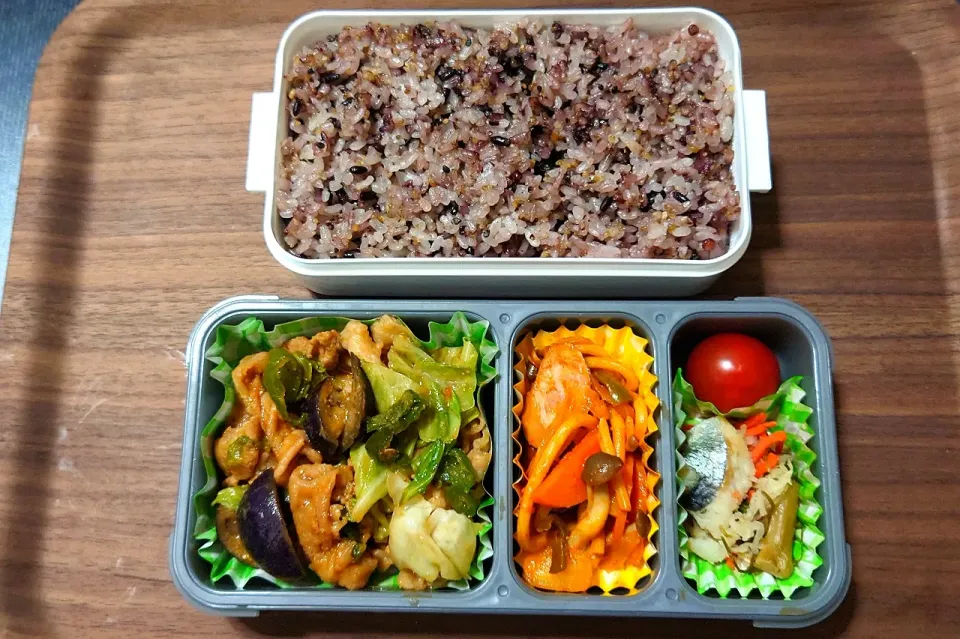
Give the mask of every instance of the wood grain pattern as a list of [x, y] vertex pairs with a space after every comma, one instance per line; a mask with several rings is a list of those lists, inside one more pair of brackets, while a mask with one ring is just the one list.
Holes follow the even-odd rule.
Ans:
[[[7, 636], [189, 637], [401, 633], [434, 635], [595, 636], [777, 635], [738, 623], [698, 624], [676, 621], [269, 614], [248, 622], [209, 618], [189, 608], [169, 582], [167, 556], [180, 454], [184, 383], [183, 348], [192, 325], [206, 308], [228, 295], [263, 291], [293, 297], [307, 295], [266, 253], [259, 230], [262, 199], [243, 190], [250, 92], [269, 88], [276, 42], [287, 23], [318, 4], [311, 0], [161, 2], [138, 0], [89, 0], [65, 21], [46, 50], [36, 79], [0, 334], [0, 357], [7, 370], [0, 380], [0, 630]], [[746, 86], [767, 89], [776, 191], [754, 198], [756, 232], [748, 255], [709, 294], [790, 296], [817, 314], [835, 339], [839, 429], [846, 516], [855, 572], [852, 590], [838, 614], [802, 636], [957, 636], [960, 619], [960, 381], [960, 107], [960, 7], [948, 1], [809, 2], [747, 0], [710, 5], [724, 13], [739, 32]], [[368, 6], [403, 6], [401, 2], [380, 0]], [[445, 6], [488, 5], [472, 0]]]

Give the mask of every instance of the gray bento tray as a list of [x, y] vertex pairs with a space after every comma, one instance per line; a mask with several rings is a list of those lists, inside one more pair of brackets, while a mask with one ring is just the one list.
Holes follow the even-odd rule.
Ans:
[[[283, 300], [262, 295], [230, 298], [211, 308], [194, 327], [187, 349], [188, 378], [183, 451], [175, 525], [170, 544], [170, 569], [175, 585], [189, 602], [206, 612], [228, 616], [255, 616], [262, 610], [328, 610], [631, 616], [744, 619], [762, 627], [802, 627], [824, 620], [842, 603], [851, 579], [851, 553], [845, 538], [834, 418], [831, 344], [818, 320], [793, 302], [772, 298], [743, 298], [732, 301], [581, 301]], [[495, 362], [498, 375], [481, 396], [492, 431], [495, 457], [485, 483], [497, 501], [493, 511], [493, 557], [488, 559], [485, 579], [463, 592], [443, 591], [421, 593], [298, 588], [280, 589], [264, 582], [251, 582], [246, 590], [236, 590], [227, 578], [211, 584], [208, 564], [198, 556], [193, 534], [196, 517], [191, 497], [203, 484], [205, 476], [199, 448], [200, 431], [222, 402], [223, 388], [209, 376], [211, 364], [203, 358], [221, 324], [236, 324], [253, 315], [263, 320], [267, 326], [317, 314], [365, 319], [388, 313], [402, 317], [418, 335], [425, 336], [427, 321], [446, 322], [454, 311], [463, 311], [471, 320], [486, 319], [500, 352]], [[528, 330], [580, 324], [628, 326], [648, 340], [661, 407], [655, 417], [660, 429], [648, 439], [655, 450], [650, 465], [662, 475], [657, 491], [661, 504], [653, 513], [660, 527], [653, 540], [658, 552], [651, 559], [652, 574], [641, 581], [634, 595], [561, 594], [538, 591], [522, 583], [514, 563], [513, 510], [515, 505], [512, 431], [514, 427], [513, 347]], [[757, 336], [776, 351], [784, 377], [802, 375], [815, 436], [809, 444], [818, 456], [813, 471], [823, 481], [817, 495], [825, 511], [818, 523], [826, 538], [819, 550], [824, 562], [814, 573], [815, 585], [797, 590], [791, 600], [703, 596], [681, 575], [677, 530], [677, 491], [671, 379], [694, 343], [706, 335], [731, 329]]]

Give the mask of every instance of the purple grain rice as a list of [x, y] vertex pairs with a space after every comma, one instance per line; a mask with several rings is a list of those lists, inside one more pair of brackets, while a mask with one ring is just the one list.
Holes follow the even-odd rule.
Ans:
[[692, 24], [669, 34], [648, 36], [629, 21], [608, 28], [524, 20], [485, 31], [447, 23], [392, 27], [376, 23], [350, 28], [300, 51], [287, 74], [290, 136], [281, 143], [282, 173], [277, 186], [277, 211], [285, 223], [285, 240], [292, 253], [308, 258], [405, 256], [581, 256], [637, 258], [710, 259], [726, 252], [730, 227], [741, 212], [732, 174], [733, 87], [712, 34]]

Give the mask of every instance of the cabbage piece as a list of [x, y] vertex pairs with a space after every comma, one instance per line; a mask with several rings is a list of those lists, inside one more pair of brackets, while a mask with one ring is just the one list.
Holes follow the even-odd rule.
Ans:
[[463, 345], [458, 347], [444, 347], [438, 348], [430, 352], [434, 360], [440, 364], [466, 369], [471, 371], [475, 371], [478, 363], [479, 353], [475, 345], [469, 341], [464, 341]]
[[434, 582], [440, 576], [451, 579], [466, 577], [466, 573], [457, 574], [456, 567], [443, 553], [431, 536], [429, 519], [435, 508], [421, 497], [397, 509], [392, 516], [389, 529], [389, 549], [395, 565], [401, 569], [409, 569], [430, 583]]
[[446, 579], [456, 580], [467, 577], [476, 548], [476, 528], [472, 521], [467, 517], [452, 510], [436, 508], [431, 514], [428, 521], [428, 526], [431, 531], [431, 537], [445, 557], [452, 563], [454, 571], [446, 575], [442, 569], [440, 574]]
[[390, 368], [407, 376], [424, 386], [429, 380], [444, 389], [449, 387], [457, 396], [461, 410], [469, 410], [476, 405], [477, 376], [476, 371], [478, 356], [477, 348], [469, 340], [460, 347], [445, 347], [434, 350], [437, 360], [421, 348], [418, 343], [404, 335], [399, 335], [394, 338], [393, 346], [388, 353], [388, 361]]
[[482, 418], [482, 416], [479, 407], [475, 406], [465, 410], [461, 410], [461, 425], [465, 425], [469, 424], [474, 421]]
[[349, 507], [349, 520], [359, 522], [371, 508], [387, 495], [387, 481], [390, 474], [389, 467], [380, 463], [369, 454], [363, 444], [357, 444], [351, 448], [349, 456], [354, 472], [354, 483], [355, 499]]
[[417, 387], [411, 379], [379, 363], [361, 361], [361, 366], [363, 371], [370, 383], [378, 413], [386, 411], [398, 401], [405, 391], [410, 390], [416, 391]]
[[430, 384], [429, 401], [432, 410], [425, 411], [425, 415], [418, 424], [418, 431], [421, 439], [428, 442], [435, 441], [442, 441], [446, 443], [453, 443], [457, 438], [462, 420], [462, 415], [457, 395], [452, 392], [445, 394], [436, 384]]
[[[389, 368], [412, 380], [423, 395], [427, 397], [430, 408], [419, 421], [418, 428], [421, 439], [425, 441], [442, 441], [449, 443], [456, 440], [462, 420], [462, 410], [475, 408], [476, 375], [473, 369], [462, 368], [438, 363], [416, 343], [403, 334], [394, 337], [393, 346], [388, 353]], [[464, 407], [463, 396], [467, 402]]]
[[[437, 508], [418, 495], [396, 508], [390, 521], [389, 550], [397, 568], [411, 570], [430, 584], [440, 578], [455, 580], [467, 578], [476, 548], [477, 525], [465, 516], [450, 510]], [[397, 474], [391, 474], [388, 480], [390, 493], [397, 504], [407, 487], [407, 482]]]

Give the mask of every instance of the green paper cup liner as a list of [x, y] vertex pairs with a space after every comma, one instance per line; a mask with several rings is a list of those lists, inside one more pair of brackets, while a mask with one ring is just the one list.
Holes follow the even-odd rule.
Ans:
[[713, 564], [697, 556], [689, 550], [687, 533], [684, 523], [689, 515], [684, 507], [678, 504], [678, 532], [682, 574], [695, 584], [700, 595], [714, 590], [720, 598], [726, 598], [734, 589], [742, 597], [746, 597], [756, 590], [766, 600], [776, 592], [789, 600], [799, 588], [813, 586], [813, 572], [824, 563], [817, 550], [826, 537], [816, 524], [823, 510], [815, 495], [820, 482], [811, 469], [817, 456], [808, 444], [815, 434], [807, 422], [813, 410], [801, 402], [806, 394], [800, 386], [801, 376], [793, 377], [783, 382], [775, 393], [762, 399], [751, 407], [739, 408], [724, 414], [711, 403], [698, 400], [691, 386], [678, 369], [673, 385], [677, 446], [676, 450], [678, 495], [682, 496], [685, 487], [680, 479], [685, 460], [680, 451], [686, 439], [682, 426], [696, 423], [704, 418], [719, 415], [742, 420], [762, 411], [777, 423], [770, 431], [784, 430], [787, 434], [786, 445], [794, 456], [794, 476], [799, 483], [800, 503], [793, 547], [795, 567], [791, 576], [782, 579], [765, 572], [740, 572], [723, 563]]
[[[194, 537], [199, 543], [198, 554], [211, 565], [210, 578], [215, 583], [227, 577], [237, 589], [242, 589], [253, 579], [258, 578], [282, 588], [294, 587], [260, 569], [246, 565], [235, 558], [221, 544], [217, 535], [213, 501], [221, 485], [213, 453], [214, 442], [223, 429], [234, 405], [235, 395], [231, 375], [233, 368], [247, 355], [276, 347], [297, 336], [311, 336], [321, 331], [342, 330], [350, 319], [342, 317], [310, 317], [277, 325], [273, 330], [268, 331], [261, 320], [251, 317], [236, 325], [218, 326], [215, 343], [204, 354], [215, 366], [210, 375], [224, 386], [224, 402], [202, 430], [200, 445], [206, 476], [206, 484], [192, 497], [197, 514]], [[421, 343], [425, 350], [460, 346], [466, 341], [472, 342], [479, 352], [477, 393], [497, 376], [492, 363], [498, 352], [496, 344], [487, 337], [489, 325], [486, 321], [470, 322], [463, 313], [457, 311], [447, 323], [429, 322], [429, 340]], [[471, 580], [479, 581], [484, 578], [484, 562], [493, 555], [491, 536], [494, 498], [487, 493], [478, 510], [478, 548], [469, 572]], [[396, 572], [372, 576], [368, 589], [399, 590]], [[447, 587], [457, 590], [469, 589], [469, 579], [448, 583]], [[322, 589], [335, 587], [318, 581], [312, 588]]]

